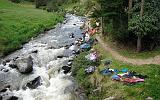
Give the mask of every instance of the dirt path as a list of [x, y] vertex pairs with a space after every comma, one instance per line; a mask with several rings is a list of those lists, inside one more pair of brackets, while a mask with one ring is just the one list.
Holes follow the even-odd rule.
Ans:
[[146, 59], [134, 59], [125, 57], [121, 55], [116, 51], [111, 48], [108, 44], [104, 43], [104, 41], [99, 37], [101, 36], [96, 36], [97, 40], [99, 41], [100, 45], [102, 45], [103, 48], [108, 52], [110, 52], [115, 59], [122, 61], [126, 63], [130, 63], [134, 65], [138, 65], [151, 64], [155, 64], [160, 65], [160, 56], [157, 56]]

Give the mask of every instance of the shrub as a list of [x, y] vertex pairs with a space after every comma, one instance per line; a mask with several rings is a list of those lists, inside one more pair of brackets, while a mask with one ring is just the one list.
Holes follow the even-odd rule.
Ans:
[[12, 2], [16, 3], [20, 3], [22, 1], [20, 0], [9, 0]]
[[48, 1], [49, 0], [35, 0], [36, 8], [39, 8], [41, 6], [46, 6]]

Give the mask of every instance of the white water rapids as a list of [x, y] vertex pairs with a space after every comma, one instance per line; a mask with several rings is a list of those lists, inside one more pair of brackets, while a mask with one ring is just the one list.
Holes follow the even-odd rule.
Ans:
[[[79, 94], [75, 92], [78, 86], [71, 75], [71, 73], [65, 74], [63, 73], [62, 66], [65, 66], [68, 62], [69, 60], [73, 60], [74, 55], [73, 55], [71, 50], [65, 48], [64, 46], [69, 45], [70, 45], [75, 42], [75, 40], [81, 37], [81, 33], [84, 31], [80, 29], [80, 26], [82, 26], [84, 22], [82, 18], [77, 16], [68, 14], [67, 16], [66, 14], [66, 20], [62, 23], [64, 24], [58, 24], [55, 29], [49, 30], [46, 34], [42, 34], [35, 39], [24, 45], [22, 49], [17, 51], [14, 53], [5, 58], [13, 58], [19, 56], [24, 56], [31, 55], [33, 58], [33, 72], [29, 75], [22, 75], [23, 79], [19, 84], [19, 89], [17, 90], [13, 90], [14, 95], [24, 100], [80, 100], [83, 98], [77, 95]], [[32, 89], [26, 88], [28, 89], [22, 89], [22, 86], [29, 80], [35, 76], [40, 76], [42, 85], [38, 86], [36, 89]], [[70, 32], [75, 34], [75, 38], [70, 38], [69, 36]], [[31, 53], [36, 50], [39, 52], [35, 53]], [[62, 58], [57, 58], [57, 56], [62, 56]]]

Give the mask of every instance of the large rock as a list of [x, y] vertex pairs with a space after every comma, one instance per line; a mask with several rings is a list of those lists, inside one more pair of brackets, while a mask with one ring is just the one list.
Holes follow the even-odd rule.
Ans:
[[15, 94], [10, 91], [8, 90], [4, 92], [0, 92], [0, 100], [21, 100], [21, 99], [14, 95]]
[[27, 74], [33, 71], [33, 60], [31, 56], [30, 56], [26, 58], [18, 58], [15, 62], [19, 71], [20, 72], [24, 74]]
[[0, 66], [0, 91], [4, 91], [7, 87], [8, 88], [11, 90], [15, 90], [19, 89], [20, 82], [22, 79], [19, 72], [15, 69], [10, 69], [6, 67], [8, 66]]
[[23, 89], [26, 89], [27, 87], [31, 89], [35, 89], [39, 86], [42, 85], [41, 82], [41, 77], [39, 76], [29, 82], [24, 86], [23, 85]]
[[70, 73], [69, 72], [71, 71], [71, 67], [69, 66], [63, 66], [62, 68], [64, 71], [63, 70], [64, 74]]

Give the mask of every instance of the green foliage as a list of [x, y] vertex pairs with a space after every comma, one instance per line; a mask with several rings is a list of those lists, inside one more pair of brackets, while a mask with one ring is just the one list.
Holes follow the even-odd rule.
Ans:
[[132, 16], [134, 17], [130, 20], [129, 25], [129, 30], [133, 32], [138, 36], [142, 37], [148, 34], [152, 34], [154, 31], [158, 30], [158, 25], [157, 27], [155, 23], [158, 21], [154, 16], [150, 15], [152, 16], [149, 16], [145, 15], [141, 17], [138, 15], [134, 15], [136, 16]]
[[154, 35], [154, 33], [158, 31], [160, 29], [159, 24], [159, 18], [160, 20], [159, 11], [158, 9], [160, 9], [158, 5], [159, 4], [158, 1], [154, 0], [152, 0], [150, 1], [145, 3], [144, 10], [145, 11], [143, 16], [141, 18], [139, 15], [140, 8], [140, 4], [138, 2], [133, 8], [132, 13], [132, 17], [129, 22], [129, 30], [134, 33], [138, 36], [144, 37], [146, 35]]
[[16, 3], [20, 3], [22, 1], [20, 0], [9, 0], [12, 2]]
[[0, 0], [0, 27], [1, 31], [0, 32], [0, 53], [4, 55], [5, 55], [21, 47], [21, 43], [22, 44], [30, 40], [30, 38], [37, 36], [40, 33], [38, 32], [42, 32], [44, 29], [54, 27], [52, 26], [63, 20], [63, 16], [59, 15], [55, 13], [49, 13], [45, 11], [36, 9], [35, 10], [33, 6], [29, 5], [14, 4], [5, 0]]
[[[126, 3], [128, 3], [124, 0], [99, 0], [96, 2], [98, 2], [100, 7], [95, 8], [95, 10], [92, 15], [92, 17], [99, 18], [99, 17], [103, 17], [104, 21], [103, 19], [103, 25], [105, 26], [103, 26], [105, 30], [103, 30], [107, 33], [111, 33], [109, 34], [111, 35], [116, 39], [122, 39], [120, 40], [124, 39], [125, 35], [127, 35], [126, 32], [127, 34], [128, 24], [128, 20], [127, 20], [128, 18], [126, 10], [125, 10], [127, 6]], [[108, 28], [107, 26], [109, 25], [110, 27]], [[105, 35], [104, 33], [103, 35]]]
[[39, 8], [41, 6], [46, 6], [48, 1], [49, 0], [35, 0], [36, 8]]

